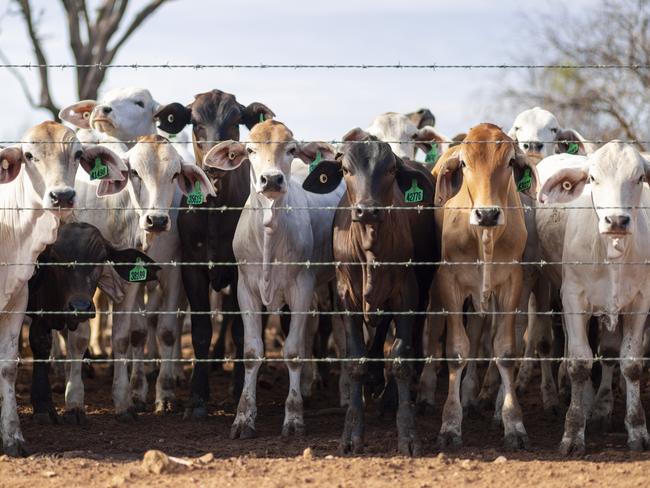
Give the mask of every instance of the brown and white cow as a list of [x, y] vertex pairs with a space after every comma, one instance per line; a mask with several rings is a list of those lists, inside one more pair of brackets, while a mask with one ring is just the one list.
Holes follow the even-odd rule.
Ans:
[[438, 442], [440, 447], [461, 445], [462, 407], [460, 401], [460, 380], [471, 347], [462, 321], [463, 303], [470, 297], [475, 310], [485, 312], [492, 310], [504, 313], [497, 316], [493, 347], [502, 381], [503, 395], [502, 415], [505, 433], [505, 446], [511, 448], [527, 447], [528, 440], [514, 386], [515, 322], [515, 311], [520, 298], [523, 275], [521, 264], [489, 264], [493, 262], [521, 261], [526, 244], [527, 235], [524, 218], [517, 186], [533, 197], [536, 186], [536, 170], [513, 141], [497, 126], [485, 123], [474, 127], [469, 131], [464, 143], [452, 148], [443, 155], [433, 172], [436, 179], [436, 203], [445, 208], [437, 212], [437, 219], [442, 229], [442, 260], [450, 262], [478, 262], [478, 264], [441, 266], [436, 277], [436, 286], [443, 309], [448, 311], [446, 357], [458, 360], [449, 362], [449, 388]]

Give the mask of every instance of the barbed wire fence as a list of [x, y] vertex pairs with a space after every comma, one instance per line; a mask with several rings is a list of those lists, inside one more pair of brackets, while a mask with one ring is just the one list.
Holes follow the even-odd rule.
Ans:
[[[380, 70], [384, 69], [405, 70], [500, 70], [517, 69], [540, 70], [554, 69], [559, 70], [650, 70], [650, 64], [404, 64], [268, 64], [146, 63], [77, 64], [71, 63], [40, 64], [35, 63], [0, 63], [0, 69], [75, 69], [79, 68], [144, 70], [149, 69], [228, 70], [301, 70]], [[476, 311], [470, 310], [457, 312], [442, 310], [412, 311], [383, 311], [324, 310], [292, 311], [283, 310], [195, 311], [186, 309], [168, 310], [98, 310], [90, 312], [62, 310], [29, 310], [25, 311], [1, 310], [0, 315], [60, 316], [86, 319], [96, 315], [132, 315], [149, 316], [172, 315], [179, 317], [196, 315], [223, 316], [248, 315], [269, 316], [274, 315], [341, 316], [389, 316], [412, 315], [446, 317], [454, 315], [487, 317], [491, 315], [506, 316], [608, 315], [608, 313], [586, 310], [570, 312], [553, 310], [537, 311]], [[300, 261], [249, 262], [244, 260], [234, 261], [169, 261], [144, 263], [145, 265], [206, 267], [210, 269], [221, 266], [296, 266], [317, 267], [366, 266], [370, 267], [395, 266], [404, 267], [427, 266], [502, 266], [517, 265], [542, 267], [547, 266], [648, 266], [650, 260], [623, 262], [607, 259], [603, 261], [528, 261], [524, 260], [502, 261], [394, 261], [355, 262], [333, 261], [324, 262]], [[313, 363], [370, 363], [374, 362], [439, 363], [458, 361], [460, 358], [427, 356], [419, 358], [329, 357], [286, 358], [276, 357], [242, 358], [100, 358], [5, 358], [0, 361], [22, 364], [51, 363], [132, 363], [136, 362], [158, 364], [165, 362], [189, 364], [204, 363], [283, 363], [290, 362]], [[71, 211], [137, 211], [148, 210], [206, 212], [247, 211], [260, 211], [264, 209], [245, 206], [216, 207], [204, 206], [187, 206], [146, 208], [140, 207], [76, 207]], [[34, 262], [0, 262], [0, 267], [23, 266], [45, 267], [122, 266], [142, 266], [143, 262], [82, 262], [78, 261]], [[444, 212], [450, 210], [470, 210], [474, 207], [452, 206], [439, 207], [422, 205], [379, 206], [367, 208], [391, 211]], [[562, 210], [594, 210], [594, 205], [544, 205], [538, 206], [523, 205], [501, 207], [505, 210], [539, 211]], [[536, 357], [463, 357], [462, 361], [475, 362], [508, 361], [562, 361], [574, 359], [570, 357]], [[650, 144], [650, 141], [633, 139], [611, 141], [599, 139], [563, 140], [534, 141], [544, 144], [569, 143], [587, 143]], [[273, 209], [288, 212], [310, 210], [353, 210], [357, 207], [335, 206], [278, 206]], [[0, 139], [0, 146], [10, 144], [79, 144], [80, 141]], [[509, 140], [442, 140], [420, 141], [442, 144], [490, 144], [513, 143]], [[334, 145], [343, 144], [372, 144], [378, 142], [371, 140], [320, 140], [316, 141], [298, 140], [299, 143], [322, 142]], [[650, 362], [650, 357], [618, 357], [593, 355], [595, 361], [641, 360]], [[158, 141], [112, 140], [106, 144], [158, 144]], [[44, 211], [40, 207], [6, 208], [0, 211]], [[649, 311], [617, 311], [616, 315], [647, 315]], [[614, 208], [631, 210], [650, 209], [650, 206], [614, 207], [598, 207], [598, 209]], [[381, 142], [392, 144], [414, 144], [414, 140], [386, 140]], [[265, 140], [255, 144], [286, 144], [287, 141]], [[174, 144], [193, 144], [193, 141], [173, 140]], [[205, 140], [205, 144], [218, 144], [220, 140]]]

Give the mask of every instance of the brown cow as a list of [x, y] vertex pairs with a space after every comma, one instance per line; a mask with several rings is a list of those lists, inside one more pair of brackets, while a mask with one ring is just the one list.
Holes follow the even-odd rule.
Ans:
[[[430, 174], [419, 164], [397, 158], [387, 143], [375, 141], [362, 144], [346, 143], [341, 161], [322, 161], [304, 182], [303, 187], [309, 191], [324, 193], [334, 190], [344, 177], [347, 190], [340, 202], [334, 221], [333, 242], [334, 260], [346, 263], [336, 267], [338, 294], [344, 310], [357, 312], [357, 315], [344, 315], [349, 357], [359, 358], [367, 355], [363, 337], [363, 324], [377, 326], [394, 319], [396, 338], [391, 349], [391, 358], [411, 357], [417, 354], [415, 342], [422, 334], [424, 315], [412, 314], [391, 314], [410, 311], [425, 312], [428, 304], [428, 291], [432, 281], [434, 269], [431, 265], [413, 266], [373, 266], [372, 262], [430, 262], [439, 259], [434, 220], [431, 212], [385, 210], [386, 206], [405, 207], [415, 203], [426, 206], [432, 206], [434, 183]], [[412, 370], [410, 363], [394, 362], [391, 368], [396, 382], [399, 398], [397, 414], [398, 447], [400, 454], [417, 455], [419, 447], [410, 398], [410, 385]], [[367, 371], [363, 363], [352, 363], [350, 367], [350, 399], [341, 444], [341, 451], [359, 453], [363, 448], [364, 425], [363, 414], [362, 381]]]
[[[527, 194], [534, 195], [537, 180], [535, 168], [511, 139], [497, 125], [481, 124], [470, 130], [463, 144], [450, 149], [443, 155], [433, 172], [436, 177], [436, 204], [444, 206], [444, 210], [436, 212], [436, 219], [442, 230], [442, 260], [452, 262], [492, 262], [521, 261], [526, 243], [527, 235], [524, 219], [518, 188]], [[522, 279], [521, 264], [469, 265], [441, 266], [436, 277], [436, 286], [443, 309], [448, 311], [446, 356], [457, 360], [449, 363], [449, 390], [443, 413], [443, 420], [438, 441], [440, 447], [461, 445], [462, 410], [459, 393], [461, 378], [470, 347], [462, 318], [463, 304], [466, 298], [471, 297], [475, 310], [487, 312], [493, 299], [497, 311], [505, 313], [497, 321], [493, 344], [494, 355], [498, 357], [497, 366], [501, 375], [504, 398], [502, 410], [506, 448], [526, 448], [528, 441], [514, 387], [513, 377], [515, 344], [515, 311], [520, 298]], [[466, 141], [482, 141], [474, 144]]]

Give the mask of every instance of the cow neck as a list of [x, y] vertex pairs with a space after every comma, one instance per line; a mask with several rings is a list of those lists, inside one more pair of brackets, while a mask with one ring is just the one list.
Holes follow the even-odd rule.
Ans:
[[480, 243], [482, 258], [481, 275], [481, 285], [480, 306], [481, 312], [487, 312], [489, 307], [489, 302], [492, 291], [492, 275], [491, 271], [493, 259], [495, 235], [494, 234], [494, 228], [484, 228], [480, 236]]

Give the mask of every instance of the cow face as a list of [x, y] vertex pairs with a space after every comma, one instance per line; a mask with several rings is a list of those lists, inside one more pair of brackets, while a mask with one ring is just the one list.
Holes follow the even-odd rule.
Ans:
[[160, 104], [154, 100], [149, 90], [137, 88], [124, 88], [112, 90], [106, 93], [101, 101], [89, 100], [80, 101], [61, 110], [59, 114], [60, 118], [80, 128], [96, 130], [119, 140], [134, 140], [138, 137], [156, 133], [154, 114], [158, 111]]
[[169, 210], [173, 202], [175, 190], [177, 185], [185, 195], [193, 191], [200, 191], [203, 196], [214, 195], [211, 184], [202, 170], [197, 165], [185, 163], [168, 140], [161, 136], [151, 135], [140, 138], [135, 146], [126, 153], [125, 160], [130, 168], [130, 175], [128, 189], [133, 204], [139, 216], [140, 228], [148, 233], [153, 234], [168, 231], [171, 226]]
[[554, 141], [558, 132], [560, 131], [560, 126], [555, 116], [550, 112], [535, 106], [534, 108], [523, 111], [516, 117], [512, 127], [507, 134], [518, 143], [520, 148], [526, 152], [537, 152], [546, 157], [554, 154]]
[[15, 179], [22, 168], [39, 200], [45, 209], [69, 209], [73, 207], [75, 199], [74, 183], [79, 163], [89, 173], [98, 159], [106, 168], [105, 181], [123, 181], [122, 170], [126, 169], [122, 161], [110, 150], [99, 146], [89, 147], [82, 147], [72, 130], [60, 124], [48, 121], [33, 127], [23, 137], [22, 146], [3, 149], [0, 153], [0, 183], [7, 183]]
[[[62, 319], [55, 317], [50, 320], [54, 327], [60, 328], [64, 325], [74, 331], [78, 324], [94, 316], [95, 309], [92, 298], [105, 271], [103, 262], [124, 263], [135, 263], [139, 260], [149, 264], [153, 261], [146, 255], [134, 249], [116, 250], [103, 237], [97, 228], [85, 223], [69, 223], [61, 226], [55, 243], [49, 246], [38, 258], [38, 262], [47, 264], [39, 268], [36, 274], [30, 281], [30, 301], [37, 294], [41, 296], [36, 300], [44, 300], [44, 303], [32, 303], [32, 307], [71, 312]], [[129, 270], [133, 269], [134, 264], [112, 266], [122, 280], [129, 280]], [[144, 276], [144, 280], [149, 281], [156, 279], [157, 266], [146, 264], [147, 272]], [[57, 266], [52, 264], [78, 262], [79, 266]], [[110, 274], [105, 288], [111, 290], [116, 283], [111, 283]]]
[[369, 140], [373, 137], [379, 140], [388, 142], [393, 153], [400, 158], [414, 160], [418, 147], [425, 153], [431, 149], [432, 143], [443, 143], [443, 138], [430, 126], [424, 126], [420, 128], [406, 115], [395, 113], [385, 113], [375, 118], [371, 126], [364, 130], [357, 128], [351, 130], [343, 136], [343, 141], [360, 141]]
[[315, 159], [317, 152], [321, 152], [321, 157], [326, 159], [334, 157], [334, 149], [328, 144], [316, 142], [305, 144], [301, 144], [294, 140], [292, 132], [282, 123], [273, 120], [269, 120], [258, 124], [251, 130], [248, 141], [244, 143], [232, 141], [226, 141], [216, 146], [209, 151], [204, 160], [204, 166], [224, 171], [232, 170], [238, 167], [245, 161], [250, 161], [252, 172], [251, 188], [253, 192], [261, 196], [270, 202], [280, 199], [288, 190], [288, 185], [291, 175], [291, 166], [294, 159], [298, 158], [308, 164]]
[[492, 124], [480, 124], [469, 131], [463, 144], [453, 147], [443, 154], [434, 171], [436, 179], [436, 204], [443, 205], [464, 186], [473, 205], [470, 214], [470, 224], [485, 227], [502, 225], [506, 223], [503, 207], [507, 206], [509, 191], [515, 191], [520, 184], [520, 190], [534, 198], [538, 179], [535, 166], [526, 156], [500, 128]]
[[593, 205], [598, 218], [598, 229], [601, 235], [617, 238], [623, 237], [634, 232], [634, 225], [636, 221], [637, 207], [643, 204], [641, 200], [644, 186], [650, 174], [650, 165], [632, 145], [624, 144], [619, 141], [612, 141], [585, 158], [586, 165], [575, 168], [564, 168], [554, 173], [545, 183], [540, 191], [539, 200], [543, 203], [567, 203], [581, 195], [586, 184], [590, 185]]
[[[180, 132], [186, 125], [191, 124], [193, 144], [197, 164], [202, 164], [206, 154], [218, 141], [239, 140], [240, 134], [240, 125], [245, 125], [250, 129], [262, 120], [272, 119], [275, 115], [267, 106], [256, 102], [246, 106], [239, 103], [234, 95], [217, 90], [207, 92], [196, 95], [194, 101], [187, 106], [177, 103], [168, 104], [159, 109], [155, 116], [158, 121], [160, 129], [172, 134]], [[220, 181], [224, 173], [213, 168], [204, 168], [213, 184], [215, 192], [219, 193]]]

